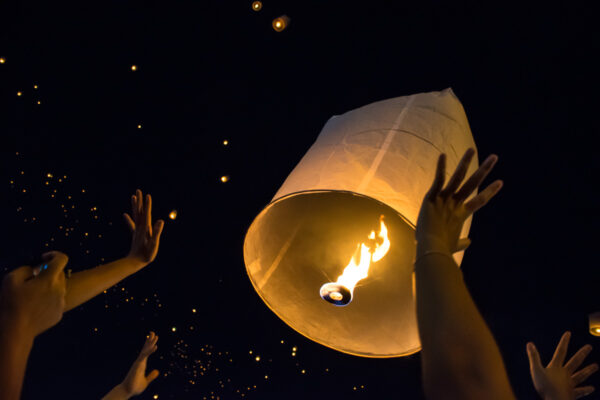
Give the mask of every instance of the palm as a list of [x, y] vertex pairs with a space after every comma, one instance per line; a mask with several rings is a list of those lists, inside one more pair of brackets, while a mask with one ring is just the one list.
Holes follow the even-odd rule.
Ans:
[[146, 195], [145, 203], [143, 200], [142, 192], [138, 189], [132, 197], [132, 215], [125, 213], [124, 216], [129, 227], [132, 232], [132, 242], [129, 257], [133, 258], [144, 264], [148, 264], [154, 260], [158, 251], [160, 237], [164, 224], [164, 220], [159, 220], [152, 226], [151, 214], [152, 204], [152, 199], [150, 195]]
[[552, 400], [571, 400], [580, 398], [594, 392], [593, 386], [577, 387], [599, 368], [596, 364], [590, 365], [576, 372], [591, 350], [591, 346], [587, 345], [581, 348], [569, 361], [565, 363], [570, 333], [566, 332], [562, 337], [549, 364], [544, 369], [537, 349], [533, 343], [528, 343], [527, 349], [530, 365], [530, 371], [535, 389], [543, 399]]

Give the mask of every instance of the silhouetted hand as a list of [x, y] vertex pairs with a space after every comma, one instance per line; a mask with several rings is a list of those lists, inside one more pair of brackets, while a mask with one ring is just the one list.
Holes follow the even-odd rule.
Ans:
[[0, 303], [0, 314], [3, 329], [16, 329], [19, 334], [31, 339], [55, 325], [61, 320], [65, 305], [66, 282], [63, 271], [68, 261], [68, 256], [55, 250], [41, 255], [47, 266], [36, 277], [31, 266], [22, 266], [8, 273], [3, 279]]
[[148, 357], [157, 350], [157, 345], [158, 337], [154, 332], [150, 332], [138, 357], [130, 369], [126, 377], [121, 385], [122, 385], [129, 397], [141, 394], [153, 380], [157, 378], [159, 374], [158, 370], [151, 371], [149, 375], [145, 376], [147, 361]]
[[590, 394], [595, 390], [593, 386], [576, 387], [598, 370], [598, 364], [591, 364], [575, 373], [579, 367], [587, 356], [592, 351], [592, 346], [588, 344], [577, 351], [573, 357], [565, 364], [564, 363], [571, 334], [567, 331], [563, 335], [556, 349], [553, 357], [549, 364], [544, 368], [541, 362], [540, 356], [536, 347], [532, 342], [527, 343], [527, 352], [529, 360], [531, 377], [535, 388], [540, 397], [545, 400], [569, 400], [578, 399]]
[[151, 215], [152, 201], [151, 196], [147, 194], [144, 202], [141, 190], [138, 189], [135, 195], [132, 195], [132, 216], [124, 212], [125, 220], [133, 234], [131, 248], [128, 257], [137, 261], [144, 265], [151, 263], [156, 257], [158, 250], [160, 237], [164, 226], [164, 220], [157, 220], [152, 227]]
[[468, 238], [463, 239], [459, 238], [465, 220], [476, 211], [484, 206], [499, 191], [503, 184], [502, 180], [497, 180], [466, 203], [463, 202], [475, 191], [492, 169], [498, 158], [496, 155], [490, 155], [473, 175], [458, 189], [465, 176], [474, 153], [474, 149], [470, 148], [465, 153], [445, 188], [443, 189], [445, 178], [446, 155], [442, 153], [438, 160], [435, 179], [422, 204], [418, 218], [415, 237], [417, 241], [417, 258], [426, 250], [442, 251], [451, 254], [465, 249], [471, 243]]

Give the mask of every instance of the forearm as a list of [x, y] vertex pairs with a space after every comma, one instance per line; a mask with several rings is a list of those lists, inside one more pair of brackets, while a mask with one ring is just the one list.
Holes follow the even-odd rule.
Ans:
[[118, 384], [120, 385], [115, 386], [111, 391], [102, 398], [102, 400], [123, 400], [128, 399], [131, 397], [122, 384]]
[[20, 399], [21, 391], [28, 358], [33, 344], [33, 337], [21, 331], [10, 321], [5, 321], [0, 314], [0, 399], [7, 400], [16, 400]]
[[417, 317], [422, 349], [423, 379], [426, 391], [444, 387], [450, 398], [454, 397], [449, 392], [455, 391], [454, 398], [466, 398], [472, 393], [485, 392], [487, 398], [514, 399], [499, 349], [490, 331], [475, 305], [464, 283], [460, 269], [450, 257], [438, 253], [419, 257], [415, 266], [417, 295]]
[[67, 287], [65, 312], [70, 310], [89, 300], [105, 290], [111, 287], [130, 275], [138, 271], [146, 265], [134, 259], [125, 256], [124, 258], [90, 269], [75, 273], [67, 281]]

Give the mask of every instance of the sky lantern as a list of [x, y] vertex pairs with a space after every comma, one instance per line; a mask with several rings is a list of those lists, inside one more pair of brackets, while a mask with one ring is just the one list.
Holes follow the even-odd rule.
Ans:
[[591, 335], [600, 337], [600, 312], [594, 312], [596, 313], [589, 314], [589, 331]]
[[288, 26], [290, 18], [286, 15], [282, 15], [282, 16], [275, 18], [272, 22], [272, 26], [275, 31], [280, 32], [282, 31]]
[[[434, 178], [438, 158], [441, 152], [447, 153], [447, 179], [469, 147], [476, 148], [464, 108], [450, 88], [442, 91], [416, 94], [376, 102], [330, 118], [312, 146], [289, 175], [271, 201], [252, 222], [245, 237], [244, 258], [248, 275], [256, 291], [268, 307], [290, 327], [313, 341], [342, 352], [365, 357], [394, 357], [410, 355], [420, 350], [416, 316], [413, 266], [415, 255], [415, 227], [421, 203]], [[477, 152], [466, 174], [471, 175], [478, 167]], [[467, 237], [471, 223], [471, 216], [464, 225], [461, 237]], [[457, 265], [461, 264], [464, 251], [454, 255]]]
[[252, 9], [255, 11], [260, 11], [262, 8], [262, 2], [260, 1], [254, 1], [252, 4]]

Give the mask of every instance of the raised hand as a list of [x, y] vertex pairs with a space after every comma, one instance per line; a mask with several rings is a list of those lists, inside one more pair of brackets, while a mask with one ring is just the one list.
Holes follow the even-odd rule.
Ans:
[[438, 159], [435, 179], [422, 204], [416, 227], [417, 256], [427, 250], [433, 249], [451, 254], [463, 250], [470, 244], [470, 239], [459, 239], [464, 222], [469, 216], [489, 202], [492, 197], [497, 194], [503, 184], [502, 180], [497, 180], [466, 203], [465, 200], [475, 191], [492, 169], [499, 158], [495, 155], [490, 155], [473, 175], [458, 189], [465, 176], [475, 152], [473, 148], [469, 148], [464, 155], [445, 188], [444, 188], [446, 160], [446, 156], [443, 152]]
[[66, 284], [64, 270], [68, 260], [67, 256], [58, 252], [49, 252], [42, 255], [43, 264], [40, 272], [34, 275], [34, 270], [29, 266], [22, 266], [10, 272], [4, 277], [0, 294], [0, 399], [7, 400], [16, 400], [20, 398], [23, 379], [25, 373], [27, 362], [35, 337], [56, 324], [61, 320], [65, 307]]
[[126, 377], [121, 385], [129, 397], [141, 394], [153, 380], [157, 378], [159, 374], [159, 371], [155, 369], [146, 376], [145, 374], [148, 357], [157, 350], [157, 345], [158, 337], [154, 332], [150, 332], [138, 357], [130, 369]]
[[0, 316], [2, 320], [3, 329], [18, 329], [20, 335], [33, 338], [56, 324], [61, 320], [65, 306], [66, 283], [64, 269], [69, 259], [65, 254], [55, 251], [41, 255], [46, 267], [35, 277], [34, 270], [29, 266], [22, 266], [8, 273], [3, 279], [0, 306]]
[[132, 205], [132, 216], [124, 212], [124, 217], [128, 226], [132, 232], [132, 239], [131, 248], [128, 257], [139, 262], [144, 265], [151, 263], [155, 258], [158, 251], [160, 238], [164, 225], [164, 220], [157, 220], [152, 227], [151, 213], [152, 205], [152, 200], [151, 196], [147, 194], [144, 202], [141, 190], [138, 189], [131, 199]]
[[588, 344], [577, 351], [573, 357], [565, 364], [565, 360], [571, 333], [567, 331], [563, 335], [556, 349], [552, 359], [545, 368], [542, 365], [539, 353], [535, 345], [531, 342], [527, 343], [527, 353], [529, 360], [531, 377], [535, 388], [540, 397], [545, 400], [569, 400], [578, 399], [590, 394], [595, 390], [593, 386], [576, 387], [582, 383], [591, 375], [598, 370], [598, 365], [594, 363], [576, 372], [587, 356], [592, 351], [592, 346]]

